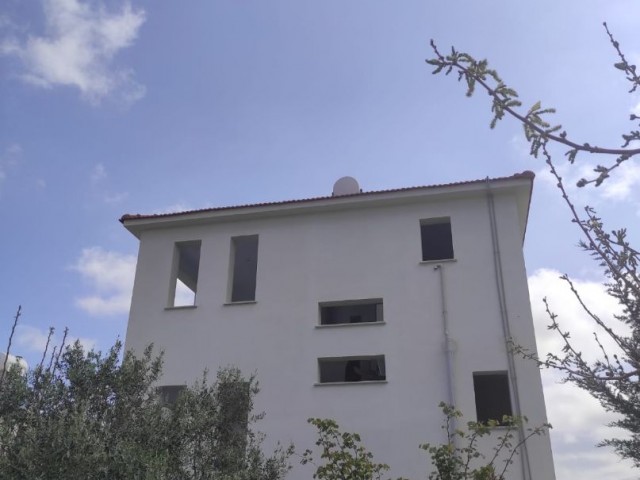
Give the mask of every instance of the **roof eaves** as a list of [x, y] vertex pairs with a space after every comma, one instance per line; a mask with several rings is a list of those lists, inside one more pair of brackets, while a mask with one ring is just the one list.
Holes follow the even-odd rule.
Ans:
[[161, 219], [186, 215], [253, 208], [270, 207], [275, 207], [283, 205], [287, 205], [348, 198], [352, 197], [373, 196], [383, 194], [452, 187], [478, 184], [482, 184], [487, 182], [504, 181], [519, 179], [525, 179], [534, 180], [535, 174], [531, 171], [525, 171], [508, 177], [499, 177], [432, 185], [408, 187], [365, 192], [336, 196], [326, 196], [298, 199], [231, 206], [205, 208], [186, 211], [155, 214], [125, 214], [118, 220], [123, 224], [128, 221]]

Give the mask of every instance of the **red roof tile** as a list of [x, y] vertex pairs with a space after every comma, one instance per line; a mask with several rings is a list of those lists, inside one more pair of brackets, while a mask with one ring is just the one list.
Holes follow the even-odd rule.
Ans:
[[269, 202], [231, 206], [215, 207], [178, 212], [155, 214], [124, 214], [119, 220], [123, 223], [126, 221], [169, 217], [199, 213], [221, 211], [225, 210], [262, 207], [301, 203], [352, 197], [359, 196], [365, 196], [425, 189], [431, 189], [455, 186], [478, 184], [484, 183], [488, 180], [493, 181], [498, 181], [516, 179], [534, 179], [535, 175], [532, 171], [525, 171], [508, 177], [504, 177], [490, 178], [441, 184], [372, 191], [338, 196], [327, 196]]

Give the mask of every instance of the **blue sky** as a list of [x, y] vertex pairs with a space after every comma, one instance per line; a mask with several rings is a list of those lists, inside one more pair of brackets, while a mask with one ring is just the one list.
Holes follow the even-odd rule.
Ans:
[[[337, 178], [349, 174], [370, 190], [508, 175], [527, 169], [538, 172], [525, 248], [537, 326], [545, 325], [538, 298], [549, 294], [578, 338], [588, 340], [590, 332], [556, 278], [558, 272], [569, 272], [600, 306], [605, 306], [598, 269], [575, 246], [579, 237], [541, 163], [529, 158], [517, 124], [508, 121], [489, 131], [489, 105], [485, 94], [467, 100], [462, 87], [453, 78], [433, 77], [423, 59], [430, 57], [429, 40], [433, 37], [444, 50], [452, 45], [489, 60], [529, 105], [539, 100], [558, 109], [558, 119], [577, 140], [616, 146], [633, 109], [640, 110], [640, 96], [630, 96], [622, 75], [611, 66], [617, 60], [600, 23], [606, 19], [632, 61], [640, 61], [640, 4], [634, 0], [600, 2], [580, 0], [521, 2], [505, 0], [432, 2], [418, 1], [194, 0], [190, 2], [43, 0], [5, 0], [0, 11], [0, 217], [3, 227], [0, 279], [1, 332], [7, 332], [17, 304], [25, 310], [14, 349], [34, 364], [50, 324], [60, 331], [68, 325], [73, 336], [102, 350], [124, 334], [138, 242], [116, 220], [124, 213], [146, 213], [326, 195]], [[610, 432], [600, 427], [607, 417], [579, 393], [545, 376], [558, 478], [632, 478], [628, 465], [593, 445]], [[596, 206], [613, 227], [627, 225], [637, 239], [640, 168], [631, 163], [601, 189], [573, 192], [578, 202]], [[596, 161], [585, 156], [577, 168], [565, 170], [565, 178], [575, 180]], [[542, 327], [539, 340], [542, 349], [554, 345]]]

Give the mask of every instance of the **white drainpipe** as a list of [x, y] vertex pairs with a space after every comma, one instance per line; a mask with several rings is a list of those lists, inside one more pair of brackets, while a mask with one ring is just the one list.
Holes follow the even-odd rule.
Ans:
[[[508, 366], [508, 373], [510, 381], [513, 399], [513, 403], [516, 416], [522, 417], [516, 367], [509, 341], [511, 340], [511, 332], [506, 303], [505, 289], [497, 227], [494, 198], [490, 183], [488, 176], [486, 180], [487, 192], [487, 198], [493, 250], [494, 269], [500, 312]], [[522, 461], [521, 463], [523, 479], [532, 479], [528, 449], [525, 441], [522, 445]], [[525, 437], [524, 426], [521, 424], [518, 430], [521, 443]]]
[[[441, 299], [444, 342], [444, 347], [446, 362], [448, 389], [448, 404], [457, 407], [455, 399], [454, 386], [454, 372], [453, 365], [454, 343], [450, 335], [446, 302], [444, 276], [444, 271], [440, 263], [433, 268], [439, 272]], [[456, 443], [453, 434], [456, 427], [456, 420], [454, 417], [449, 424], [448, 433], [450, 438], [454, 438], [454, 444]]]

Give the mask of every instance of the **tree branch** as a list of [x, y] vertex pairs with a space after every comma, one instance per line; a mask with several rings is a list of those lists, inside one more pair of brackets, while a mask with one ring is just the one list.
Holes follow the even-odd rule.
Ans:
[[[541, 107], [540, 101], [532, 106], [526, 114], [520, 113], [516, 108], [522, 106], [516, 91], [506, 86], [495, 70], [489, 69], [487, 60], [478, 61], [468, 54], [459, 52], [452, 48], [450, 55], [443, 56], [432, 39], [430, 43], [437, 58], [427, 60], [427, 63], [435, 67], [433, 75], [444, 71], [447, 75], [454, 71], [458, 73], [458, 80], [465, 79], [467, 86], [467, 97], [474, 93], [476, 85], [480, 85], [493, 100], [492, 110], [495, 115], [491, 123], [492, 128], [507, 114], [518, 120], [524, 127], [525, 135], [531, 146], [531, 154], [537, 157], [541, 147], [552, 141], [570, 148], [566, 153], [570, 163], [574, 162], [578, 153], [582, 152], [617, 157], [611, 166], [598, 165], [594, 170], [599, 175], [592, 180], [581, 179], [577, 184], [581, 187], [593, 182], [597, 187], [608, 177], [610, 172], [632, 157], [640, 153], [640, 148], [627, 148], [631, 142], [640, 141], [640, 131], [633, 131], [623, 136], [624, 143], [622, 148], [606, 148], [591, 145], [587, 142], [581, 143], [568, 138], [561, 125], [551, 126], [543, 117], [548, 114], [555, 113], [554, 109]], [[621, 69], [628, 73], [628, 78], [634, 85], [633, 92], [640, 81], [635, 73], [636, 67], [628, 63], [620, 51], [617, 43], [606, 29], [612, 42], [623, 61], [616, 64], [616, 68]], [[630, 120], [639, 119], [634, 114]]]
[[19, 319], [21, 315], [21, 305], [19, 305], [16, 312], [8, 342], [8, 345], [6, 351], [2, 372], [0, 375], [0, 386], [4, 380], [5, 375], [8, 363], [12, 342]]

